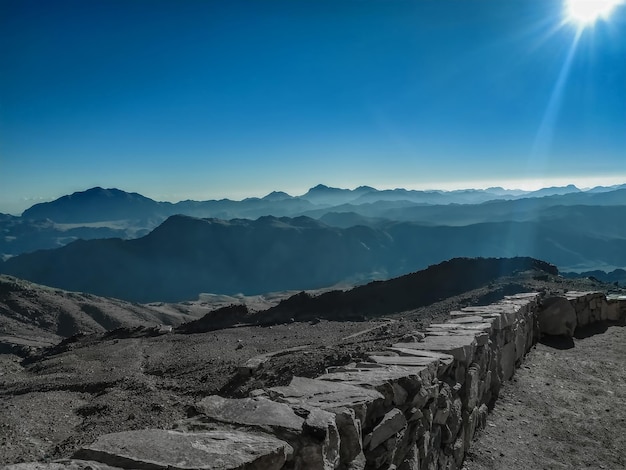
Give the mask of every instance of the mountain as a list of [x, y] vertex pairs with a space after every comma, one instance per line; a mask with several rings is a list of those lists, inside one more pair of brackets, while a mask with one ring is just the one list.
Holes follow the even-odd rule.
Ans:
[[310, 189], [303, 195], [299, 197], [314, 204], [330, 206], [348, 203], [357, 199], [361, 196], [368, 193], [373, 192], [378, 193], [376, 189], [366, 186], [361, 186], [353, 190], [329, 187], [322, 184], [320, 184]]
[[547, 196], [562, 195], [581, 192], [581, 190], [574, 185], [570, 185], [572, 184], [562, 187], [550, 187], [530, 192], [524, 195], [524, 197], [542, 197]]
[[132, 240], [111, 239], [74, 242], [57, 250], [46, 250], [14, 257], [6, 261], [0, 268], [4, 272], [45, 284], [137, 301], [174, 301], [196, 298], [200, 292], [235, 294], [241, 292], [248, 294], [282, 290], [324, 287], [357, 275], [369, 276], [380, 263], [378, 259], [385, 251], [384, 246], [388, 241], [385, 235], [365, 227], [354, 227], [343, 230], [329, 227], [312, 219], [302, 217], [293, 219], [266, 217], [254, 221], [239, 219], [227, 221], [216, 219], [197, 219], [184, 216], [173, 216], [144, 238]]
[[626, 189], [626, 184], [620, 184], [622, 185], [604, 186], [597, 186], [593, 188], [587, 190], [586, 192], [591, 193], [607, 192], [614, 191], [620, 189]]
[[244, 293], [250, 295], [264, 292], [325, 287], [341, 282], [360, 282], [373, 279], [386, 279], [455, 257], [504, 257], [527, 256], [545, 260], [566, 270], [600, 268], [604, 266], [626, 266], [626, 206], [600, 208], [574, 206], [572, 212], [554, 208], [542, 218], [523, 221], [486, 222], [461, 226], [440, 226], [409, 222], [386, 221], [374, 227], [360, 225], [343, 228], [333, 227], [307, 217], [286, 218], [262, 217], [255, 221], [243, 219], [228, 220], [191, 218], [187, 216], [172, 216], [148, 235], [134, 240], [109, 239], [84, 241], [80, 240], [55, 250], [45, 250], [13, 257], [0, 264], [1, 272], [51, 286], [142, 302], [195, 299], [202, 291], [229, 295]]
[[262, 199], [266, 201], [281, 201], [286, 199], [290, 199], [293, 197], [288, 194], [284, 192], [280, 191], [272, 191], [272, 192], [263, 197]]
[[609, 272], [603, 270], [599, 270], [587, 271], [578, 273], [572, 272], [564, 272], [562, 276], [574, 279], [585, 278], [591, 278], [596, 279], [602, 282], [609, 283], [617, 283], [622, 286], [626, 285], [626, 270], [622, 269], [616, 269]]
[[[180, 214], [198, 218], [255, 220], [267, 216], [296, 218], [302, 216], [318, 219], [324, 225], [344, 229], [356, 226], [365, 226], [384, 232], [391, 222], [406, 222], [429, 227], [460, 227], [481, 224], [498, 224], [516, 222], [551, 225], [556, 218], [571, 228], [572, 234], [562, 236], [572, 240], [575, 231], [590, 232], [606, 231], [612, 235], [603, 237], [600, 233], [594, 233], [592, 238], [601, 241], [621, 238], [623, 214], [626, 207], [626, 189], [624, 185], [581, 192], [574, 186], [551, 188], [527, 194], [502, 189], [445, 191], [377, 190], [366, 185], [350, 190], [317, 185], [301, 197], [293, 197], [283, 192], [272, 192], [262, 198], [249, 198], [241, 200], [182, 201], [174, 204], [157, 202], [138, 194], [112, 189], [95, 188], [63, 197], [49, 203], [37, 204], [26, 211], [22, 217], [0, 215], [0, 259], [45, 249], [59, 248], [75, 241], [108, 238], [133, 239], [145, 236], [171, 216]], [[603, 256], [597, 260], [586, 255], [595, 248], [578, 246], [576, 253], [561, 257], [559, 248], [551, 256], [550, 261], [564, 260], [562, 267], [589, 270], [604, 266], [616, 266]], [[446, 252], [432, 262], [444, 260], [447, 255], [490, 255], [479, 240], [478, 245], [467, 252]], [[494, 249], [491, 254], [515, 256], [521, 252]], [[523, 254], [539, 256], [538, 249], [550, 243], [544, 242], [535, 250]], [[395, 260], [382, 270], [395, 272]], [[435, 232], [434, 228], [426, 238], [426, 245]], [[467, 231], [491, 230], [484, 227]], [[574, 219], [580, 222], [579, 226], [572, 225]], [[415, 268], [425, 266], [420, 262]], [[590, 219], [597, 230], [590, 226]], [[546, 228], [539, 227], [540, 234]]]
[[136, 193], [129, 193], [116, 189], [104, 189], [99, 186], [91, 189], [62, 197], [53, 201], [37, 204], [26, 210], [22, 215], [23, 219], [36, 220], [49, 219], [59, 223], [84, 223], [132, 219], [161, 218], [170, 214], [172, 203], [158, 202]]

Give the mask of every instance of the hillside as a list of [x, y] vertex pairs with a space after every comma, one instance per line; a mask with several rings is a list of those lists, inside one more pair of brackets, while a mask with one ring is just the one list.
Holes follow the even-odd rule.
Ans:
[[[403, 312], [412, 311], [451, 297], [480, 288], [504, 279], [523, 279], [528, 282], [535, 280], [558, 276], [558, 270], [548, 263], [530, 258], [455, 258], [413, 273], [384, 281], [375, 281], [351, 289], [314, 293], [302, 292], [280, 301], [277, 305], [260, 311], [251, 312], [243, 305], [232, 305], [212, 311], [199, 319], [180, 325], [176, 332], [191, 332], [208, 331], [230, 327], [240, 324], [270, 325], [298, 321], [318, 321], [322, 319], [337, 321], [360, 321]], [[513, 282], [507, 287], [512, 292], [521, 287]]]
[[98, 297], [93, 295], [50, 288], [7, 276], [0, 276], [0, 353], [20, 350], [25, 353], [28, 349], [55, 344], [65, 338], [80, 333], [85, 334], [100, 333], [117, 328], [142, 326], [153, 327], [163, 324], [168, 325], [176, 325], [194, 318], [201, 314], [188, 309], [172, 306], [147, 306], [125, 302], [117, 299]]

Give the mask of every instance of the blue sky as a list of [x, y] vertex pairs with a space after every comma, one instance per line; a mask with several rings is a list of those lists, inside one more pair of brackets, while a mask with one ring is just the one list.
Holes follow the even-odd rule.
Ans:
[[317, 183], [349, 188], [364, 184], [376, 187], [439, 188], [500, 186], [510, 187], [573, 182], [582, 185], [626, 183], [626, 6], [618, 5], [611, 16], [585, 28], [565, 20], [563, 0], [278, 1], [123, 0], [55, 1], [0, 0], [0, 212], [18, 213], [34, 203], [98, 185], [135, 191], [159, 200], [259, 197], [275, 189], [299, 195]]

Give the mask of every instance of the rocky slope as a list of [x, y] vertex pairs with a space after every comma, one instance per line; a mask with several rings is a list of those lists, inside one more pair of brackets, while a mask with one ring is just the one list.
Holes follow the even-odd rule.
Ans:
[[134, 304], [111, 298], [105, 298], [83, 293], [65, 291], [46, 287], [8, 276], [0, 276], [0, 353], [14, 351], [24, 355], [40, 347], [55, 344], [67, 337], [78, 334], [101, 333], [115, 328], [144, 326], [153, 327], [160, 325], [177, 325], [205, 313], [208, 309], [197, 311], [185, 306], [149, 306]]
[[[78, 447], [92, 442], [100, 435], [111, 432], [147, 428], [168, 429], [192, 412], [194, 404], [202, 397], [212, 394], [240, 397], [259, 387], [287, 384], [292, 376], [314, 377], [322, 373], [327, 366], [344, 364], [362, 358], [368, 351], [377, 350], [399, 340], [409, 332], [427, 325], [433, 320], [444, 320], [451, 310], [470, 305], [490, 303], [503, 295], [523, 291], [563, 292], [567, 289], [596, 290], [604, 286], [589, 280], [567, 281], [546, 271], [524, 271], [502, 278], [495, 278], [450, 297], [445, 285], [432, 296], [440, 301], [412, 309], [357, 322], [319, 319], [302, 321], [288, 319], [283, 323], [266, 326], [244, 326], [189, 334], [173, 333], [156, 336], [144, 329], [128, 328], [71, 338], [24, 361], [11, 353], [0, 356], [0, 464], [35, 460], [44, 461], [71, 455]], [[252, 360], [264, 363], [261, 370], [253, 376], [240, 375], [241, 367]], [[424, 289], [437, 290], [436, 284], [424, 285]], [[471, 271], [465, 271], [465, 277], [473, 276]]]

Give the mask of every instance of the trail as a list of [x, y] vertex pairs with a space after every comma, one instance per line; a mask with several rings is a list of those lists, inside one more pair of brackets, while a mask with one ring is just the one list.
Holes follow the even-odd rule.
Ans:
[[528, 355], [511, 382], [506, 383], [485, 428], [474, 442], [464, 465], [463, 470], [494, 470], [505, 469], [516, 470], [539, 469], [603, 469], [616, 470], [626, 468], [626, 447], [623, 442], [626, 422], [626, 327], [614, 325], [599, 325], [581, 332], [571, 341], [544, 342], [537, 345]]

